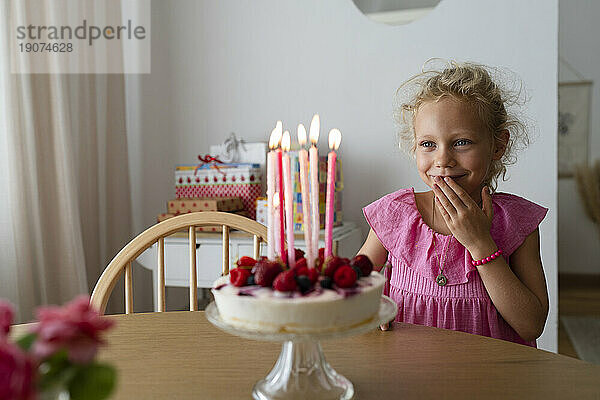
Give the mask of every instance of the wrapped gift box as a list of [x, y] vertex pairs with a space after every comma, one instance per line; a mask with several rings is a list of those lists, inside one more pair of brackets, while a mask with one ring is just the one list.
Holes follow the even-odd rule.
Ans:
[[256, 201], [256, 221], [266, 226], [267, 226], [268, 222], [268, 215], [267, 217], [268, 209], [268, 201], [267, 199], [263, 197], [259, 197]]
[[196, 170], [196, 165], [177, 165], [175, 172], [175, 178], [176, 198], [221, 197], [241, 197], [245, 209], [249, 214], [251, 219], [255, 219], [255, 200], [262, 195], [262, 173], [258, 164], [224, 164], [216, 168], [213, 164]]
[[167, 212], [171, 214], [175, 214], [191, 212], [208, 211], [225, 211], [223, 212], [239, 211], [244, 209], [244, 205], [242, 199], [239, 197], [230, 197], [216, 198], [210, 197], [212, 198], [181, 198], [167, 201]]
[[[266, 176], [266, 156], [268, 149], [268, 144], [265, 142], [246, 142], [232, 133], [228, 139], [223, 144], [215, 145], [211, 145], [209, 149], [211, 155], [214, 155], [222, 161], [228, 163], [245, 163], [258, 164], [261, 171], [262, 176]], [[266, 189], [266, 180], [262, 182], [262, 192], [265, 193]]]

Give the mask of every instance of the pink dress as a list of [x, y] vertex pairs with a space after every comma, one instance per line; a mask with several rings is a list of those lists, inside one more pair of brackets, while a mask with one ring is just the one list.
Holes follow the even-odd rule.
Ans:
[[[466, 248], [451, 235], [442, 235], [432, 230], [424, 221], [417, 207], [413, 188], [396, 191], [364, 207], [363, 211], [367, 221], [382, 244], [388, 252], [388, 263], [392, 268], [385, 269], [388, 280], [384, 293], [392, 298], [399, 306], [396, 321], [454, 330], [496, 338], [536, 347], [536, 341], [524, 341], [498, 312], [492, 302], [475, 267], [471, 265], [472, 258]], [[505, 193], [493, 193], [492, 198], [494, 214], [491, 229], [492, 237], [508, 261], [510, 256], [537, 227], [547, 213], [547, 209], [520, 197]], [[447, 278], [447, 285], [439, 286], [435, 281], [440, 272], [439, 263], [445, 253], [444, 274]]]

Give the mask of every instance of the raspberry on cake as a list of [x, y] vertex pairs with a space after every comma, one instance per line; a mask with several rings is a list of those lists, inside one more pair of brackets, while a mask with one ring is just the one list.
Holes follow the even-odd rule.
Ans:
[[236, 268], [230, 271], [230, 280], [233, 285], [237, 287], [245, 286], [247, 282], [249, 277], [251, 276], [251, 272], [247, 269], [240, 268]]
[[319, 273], [317, 269], [315, 268], [309, 268], [308, 271], [307, 275], [312, 284], [316, 284], [318, 280], [319, 276]]
[[361, 271], [362, 276], [367, 276], [371, 273], [373, 269], [373, 265], [370, 259], [365, 255], [359, 254], [352, 259], [350, 263], [350, 266], [354, 267], [358, 267]]
[[253, 268], [252, 271], [255, 277], [255, 283], [260, 286], [265, 287], [270, 287], [275, 279], [283, 270], [281, 264], [275, 261], [270, 261], [265, 258], [259, 260]]
[[307, 266], [303, 266], [299, 267], [297, 266], [292, 270], [294, 271], [296, 276], [304, 276], [308, 275], [308, 268]]
[[307, 263], [306, 258], [303, 257], [299, 259], [296, 259], [296, 263], [295, 268], [307, 267]]
[[236, 263], [238, 267], [241, 267], [250, 269], [255, 266], [257, 262], [256, 260], [252, 258], [247, 256], [243, 256]]
[[284, 292], [289, 292], [294, 291], [297, 287], [295, 274], [293, 270], [288, 270], [284, 272], [279, 274], [273, 283], [273, 289], [277, 291]]
[[343, 265], [347, 265], [350, 263], [350, 259], [338, 257], [336, 255], [325, 260], [323, 264], [323, 270], [322, 274], [326, 276], [333, 277], [337, 269]]
[[343, 265], [337, 269], [334, 274], [334, 281], [336, 285], [342, 288], [348, 288], [353, 286], [357, 280], [357, 273], [348, 265]]

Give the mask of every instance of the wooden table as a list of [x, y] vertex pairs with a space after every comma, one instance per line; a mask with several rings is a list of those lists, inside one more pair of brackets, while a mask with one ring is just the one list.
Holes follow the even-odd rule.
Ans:
[[[553, 398], [600, 399], [600, 367], [572, 358], [503, 341], [452, 331], [407, 324], [398, 324], [389, 332], [374, 331], [358, 336], [322, 342], [326, 358], [335, 369], [353, 382], [356, 399], [548, 399]], [[114, 364], [120, 373], [116, 399], [249, 399], [253, 385], [270, 371], [280, 351], [280, 344], [247, 340], [220, 331], [206, 320], [204, 312], [173, 312], [109, 316], [118, 323], [107, 335], [109, 345], [100, 352], [100, 358]]]

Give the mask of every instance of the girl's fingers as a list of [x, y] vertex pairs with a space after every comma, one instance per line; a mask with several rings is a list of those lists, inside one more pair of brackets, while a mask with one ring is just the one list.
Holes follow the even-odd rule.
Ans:
[[448, 184], [444, 179], [438, 178], [437, 180], [437, 184], [457, 211], [461, 209], [466, 208], [466, 206], [463, 202], [455, 192]]
[[457, 211], [452, 203], [438, 185], [434, 183], [433, 188], [435, 197], [439, 202], [440, 207], [444, 209], [445, 212], [449, 215], [456, 215]]
[[447, 224], [449, 224], [451, 221], [451, 216], [441, 203], [440, 199], [436, 196], [435, 198], [435, 202], [440, 213]]
[[[467, 208], [475, 206], [478, 206], [468, 193], [450, 177], [445, 177], [444, 181], [447, 185], [457, 196], [460, 200]], [[452, 200], [452, 198], [449, 199]], [[443, 185], [442, 188], [443, 190]]]

